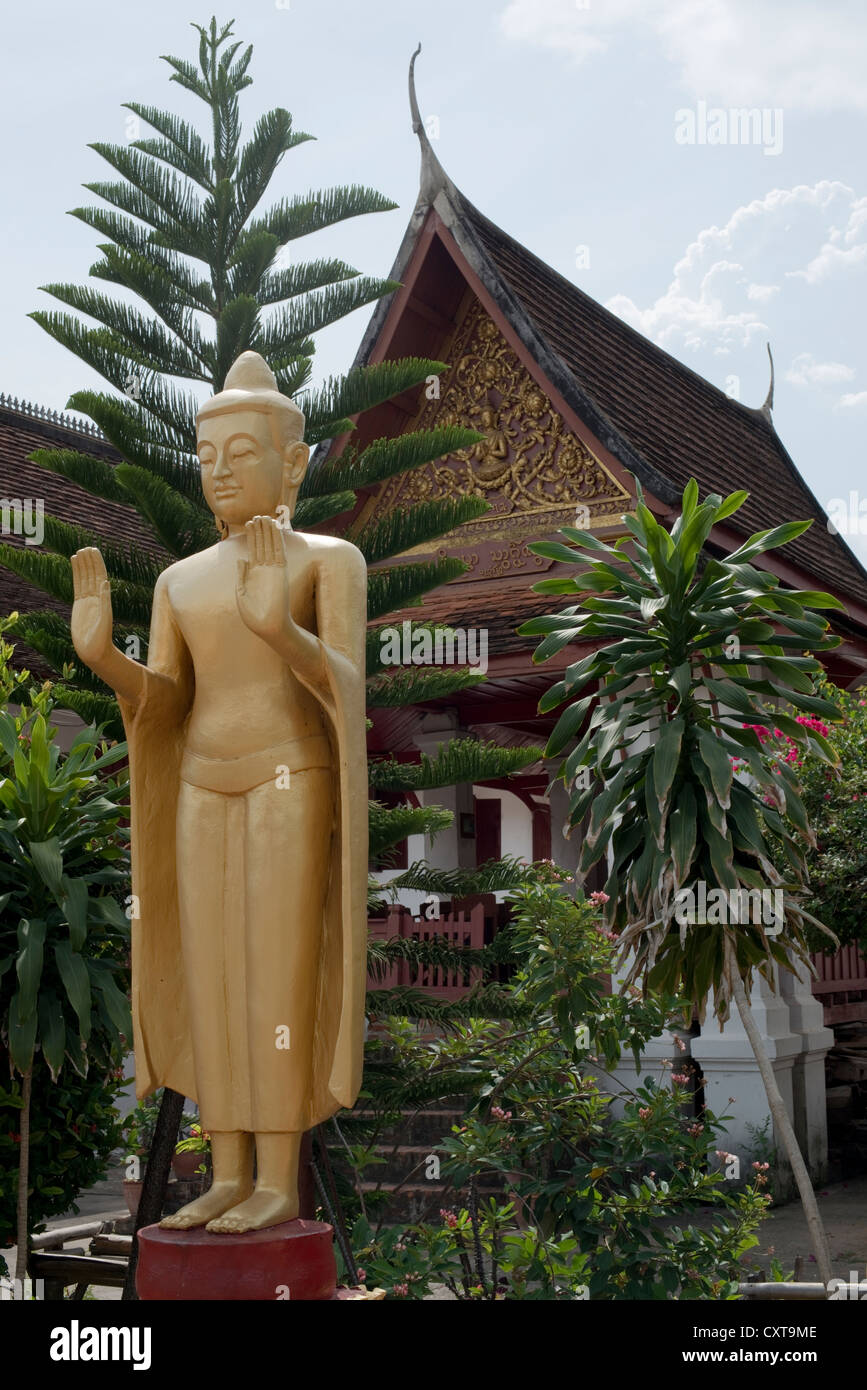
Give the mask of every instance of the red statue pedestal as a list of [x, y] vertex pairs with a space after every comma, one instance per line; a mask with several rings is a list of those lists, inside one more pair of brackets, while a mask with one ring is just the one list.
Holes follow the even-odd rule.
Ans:
[[235, 1235], [210, 1233], [203, 1228], [176, 1231], [151, 1224], [138, 1232], [139, 1251], [135, 1285], [140, 1299], [148, 1301], [204, 1300], [225, 1301], [330, 1301], [336, 1294], [336, 1266], [333, 1248], [333, 1229], [328, 1223], [298, 1219], [264, 1229]]

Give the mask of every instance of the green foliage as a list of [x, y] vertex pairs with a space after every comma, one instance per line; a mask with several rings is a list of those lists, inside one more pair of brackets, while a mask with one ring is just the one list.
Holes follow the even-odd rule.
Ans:
[[146, 1159], [149, 1155], [153, 1140], [164, 1088], [158, 1090], [136, 1104], [123, 1123], [124, 1146], [127, 1153]]
[[27, 1132], [22, 1087], [15, 1074], [31, 1072], [29, 1166], [27, 1229], [70, 1208], [79, 1191], [103, 1177], [120, 1133], [112, 1102], [123, 1084], [119, 1065], [132, 1036], [129, 1002], [129, 926], [122, 904], [129, 881], [128, 832], [122, 827], [128, 783], [108, 770], [125, 755], [123, 745], [108, 749], [93, 726], [78, 733], [68, 753], [61, 754], [51, 722], [54, 700], [49, 683], [36, 688], [27, 671], [12, 671], [13, 648], [2, 635], [14, 624], [14, 616], [0, 621], [0, 1052], [12, 1078], [0, 1098], [0, 1243], [5, 1244], [15, 1227], [21, 1135]]
[[438, 806], [417, 807], [403, 804], [395, 807], [387, 807], [376, 801], [369, 801], [369, 826], [370, 856], [372, 860], [379, 859], [385, 851], [399, 843], [410, 834], [426, 834], [432, 837], [452, 823], [452, 813]]
[[415, 667], [410, 669], [398, 668], [391, 674], [368, 679], [366, 700], [368, 708], [399, 707], [438, 699], [478, 685], [485, 679], [477, 670], [446, 670], [434, 667]]
[[[121, 1127], [115, 1104], [125, 1085], [119, 1066], [108, 1070], [92, 1066], [85, 1077], [70, 1067], [64, 1067], [59, 1077], [53, 1079], [44, 1060], [37, 1054], [32, 1076], [29, 1205], [31, 1234], [43, 1228], [46, 1221], [77, 1210], [75, 1203], [78, 1195], [106, 1177], [111, 1154], [121, 1144]], [[15, 1242], [17, 1192], [22, 1099], [20, 1077], [10, 1076], [5, 1056], [0, 1064], [4, 1080], [0, 1087], [0, 1249]]]
[[506, 776], [539, 760], [544, 755], [540, 747], [508, 748], [470, 738], [453, 740], [440, 746], [434, 759], [423, 753], [418, 763], [399, 762], [391, 757], [370, 762], [370, 785], [380, 791], [402, 791], [448, 786], [463, 782], [480, 782]]
[[[105, 777], [105, 770], [124, 756], [126, 747], [100, 748], [98, 731], [91, 727], [78, 733], [67, 756], [61, 755], [50, 720], [53, 703], [50, 690], [31, 687], [28, 674], [11, 671], [12, 646], [0, 639], [0, 1003], [0, 1029], [14, 1069], [27, 1071], [38, 1049], [55, 1079], [67, 1064], [84, 1075], [90, 1062], [110, 1069], [132, 1034], [127, 995], [128, 922], [121, 901], [128, 882], [128, 832], [121, 827], [128, 782]], [[8, 707], [13, 701], [21, 707], [14, 715]]]
[[469, 496], [453, 501], [434, 501], [418, 503], [409, 511], [394, 509], [378, 520], [374, 520], [358, 530], [349, 533], [348, 538], [361, 550], [370, 566], [390, 557], [400, 555], [416, 546], [450, 532], [459, 526], [484, 514], [489, 508], [483, 499]]
[[[806, 955], [805, 849], [815, 844], [793, 767], [769, 758], [756, 730], [779, 726], [800, 748], [833, 765], [833, 750], [817, 729], [763, 703], [783, 700], [805, 714], [834, 719], [835, 706], [811, 692], [822, 667], [815, 655], [840, 644], [814, 609], [842, 607], [830, 595], [784, 589], [776, 576], [751, 564], [757, 556], [800, 535], [810, 523], [792, 522], [752, 536], [726, 559], [707, 558], [702, 551], [713, 526], [743, 505], [744, 492], [698, 501], [698, 486], [691, 480], [670, 534], [652, 517], [637, 483], [637, 516], [623, 518], [630, 534], [609, 547], [592, 534], [565, 527], [566, 541], [533, 545], [535, 552], [579, 570], [535, 586], [542, 591], [570, 592], [576, 602], [557, 615], [532, 619], [520, 631], [542, 637], [534, 659], [543, 662], [572, 642], [601, 642], [599, 649], [572, 665], [540, 702], [546, 711], [567, 703], [546, 749], [548, 756], [565, 755], [558, 773], [570, 791], [570, 823], [590, 817], [579, 864], [583, 875], [611, 851], [606, 920], [621, 931], [622, 952], [635, 951], [629, 979], [645, 973], [649, 987], [681, 992], [701, 1011], [711, 987], [720, 1016], [727, 1012], [726, 942], [734, 949], [740, 975], [747, 979], [755, 968], [769, 976], [773, 962]], [[681, 893], [700, 883], [728, 892], [770, 887], [783, 893], [785, 924], [776, 936], [759, 923], [677, 921]], [[749, 778], [733, 777], [734, 760], [747, 767]]]
[[368, 571], [368, 618], [372, 620], [410, 605], [417, 604], [425, 593], [465, 573], [469, 566], [463, 561], [450, 556], [434, 562], [412, 562]]
[[[842, 945], [858, 942], [862, 955], [867, 956], [867, 761], [864, 754], [867, 747], [867, 700], [859, 687], [848, 692], [822, 680], [817, 693], [836, 707], [837, 714], [832, 724], [819, 726], [836, 758], [836, 766], [788, 742], [786, 734], [776, 737], [780, 761], [792, 759], [800, 779], [805, 810], [816, 836], [816, 844], [806, 851], [809, 887], [806, 905], [812, 915], [832, 929]], [[807, 937], [813, 950], [832, 950], [823, 932], [813, 927]]]
[[478, 866], [474, 869], [458, 868], [432, 868], [423, 862], [415, 863], [391, 880], [389, 886], [391, 890], [406, 889], [438, 894], [450, 897], [461, 898], [474, 893], [494, 893], [536, 881], [540, 867], [507, 855]]
[[[591, 903], [566, 896], [562, 871], [551, 868], [513, 894], [514, 918], [508, 935], [515, 974], [504, 990], [517, 1008], [513, 1021], [472, 1018], [444, 1038], [428, 1039], [398, 1020], [370, 1040], [367, 1075], [381, 1084], [366, 1095], [356, 1127], [343, 1120], [358, 1175], [366, 1176], [384, 1120], [394, 1119], [411, 1094], [421, 1106], [450, 1099], [464, 1110], [461, 1121], [432, 1146], [456, 1192], [436, 1218], [407, 1228], [378, 1226], [369, 1184], [352, 1233], [360, 1279], [396, 1298], [420, 1299], [442, 1283], [460, 1299], [726, 1299], [734, 1296], [742, 1255], [757, 1242], [753, 1232], [768, 1205], [760, 1177], [740, 1193], [730, 1192], [711, 1156], [723, 1123], [704, 1109], [695, 1117], [687, 1076], [675, 1072], [663, 1085], [651, 1077], [639, 1078], [616, 1115], [598, 1080], [627, 1047], [636, 1052], [661, 1032], [679, 1005], [673, 998], [607, 994], [603, 983], [618, 948]], [[692, 1223], [693, 1216], [710, 1209], [712, 1220]]]

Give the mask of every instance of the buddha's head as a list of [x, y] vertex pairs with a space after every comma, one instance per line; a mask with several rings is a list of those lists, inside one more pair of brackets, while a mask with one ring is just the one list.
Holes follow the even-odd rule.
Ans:
[[309, 448], [303, 441], [304, 416], [295, 404], [278, 390], [276, 378], [260, 354], [247, 350], [232, 364], [222, 391], [204, 403], [197, 415], [197, 445], [203, 493], [223, 535], [231, 525], [241, 525], [258, 515], [291, 517], [308, 462]]

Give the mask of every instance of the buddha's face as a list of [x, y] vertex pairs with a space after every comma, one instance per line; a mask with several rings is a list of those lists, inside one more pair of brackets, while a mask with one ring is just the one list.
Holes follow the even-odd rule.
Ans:
[[270, 416], [263, 411], [246, 411], [240, 410], [203, 418], [198, 426], [198, 453], [204, 497], [214, 515], [230, 525], [242, 525], [257, 515], [275, 515], [281, 502], [292, 501], [305, 469], [308, 453], [307, 446], [298, 441], [290, 441], [281, 448], [275, 443]]

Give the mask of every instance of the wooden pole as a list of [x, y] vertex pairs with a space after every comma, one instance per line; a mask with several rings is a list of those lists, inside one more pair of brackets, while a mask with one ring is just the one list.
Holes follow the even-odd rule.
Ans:
[[[172, 1159], [177, 1142], [183, 1111], [184, 1096], [166, 1087], [162, 1098], [144, 1176], [134, 1230], [136, 1234], [142, 1227], [158, 1222], [162, 1216]], [[138, 1243], [134, 1235], [122, 1300], [133, 1301], [137, 1299], [135, 1280], [138, 1252]]]

